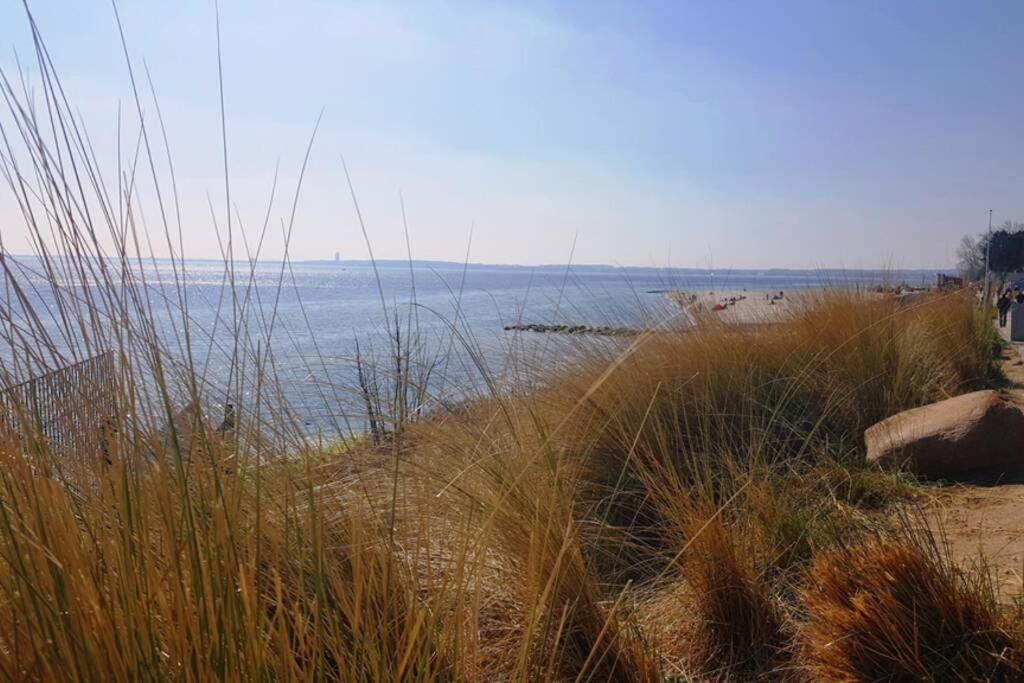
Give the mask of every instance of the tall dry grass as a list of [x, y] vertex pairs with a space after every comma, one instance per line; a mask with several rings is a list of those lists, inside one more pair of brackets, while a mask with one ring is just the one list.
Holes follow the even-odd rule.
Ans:
[[[32, 264], [0, 251], [6, 298], [0, 304], [1, 390], [45, 369], [112, 349], [117, 358], [116, 413], [106, 418], [103, 452], [61, 453], [30, 418], [0, 450], [0, 670], [11, 679], [61, 680], [656, 681], [678, 676], [712, 679], [780, 678], [801, 668], [793, 638], [804, 618], [797, 586], [835, 544], [867, 527], [855, 504], [890, 490], [857, 467], [862, 428], [891, 413], [993, 380], [991, 327], [958, 295], [934, 297], [909, 308], [856, 291], [822, 296], [777, 325], [752, 329], [717, 326], [642, 334], [625, 348], [584, 347], [555, 361], [543, 385], [504, 391], [470, 341], [458, 342], [477, 363], [486, 395], [458, 405], [430, 401], [427, 379], [445, 365], [418, 346], [414, 319], [401, 319], [382, 297], [382, 315], [391, 327], [386, 348], [366, 351], [383, 361], [348, 390], [364, 399], [371, 438], [338, 424], [339, 448], [321, 449], [304, 434], [276, 367], [279, 293], [288, 285], [286, 262], [269, 301], [253, 281], [266, 226], [247, 235], [223, 208], [224, 282], [212, 330], [196, 321], [169, 153], [155, 102], [136, 97], [128, 166], [105, 176], [33, 24], [40, 84], [36, 96], [19, 73], [0, 78], [5, 104], [0, 165], [35, 252]], [[218, 431], [207, 417], [227, 401], [235, 405], [234, 425]], [[146, 259], [156, 239], [175, 256], [158, 269]], [[227, 382], [207, 370], [212, 357], [229, 367]], [[320, 396], [336, 401], [339, 388], [323, 385]], [[301, 169], [291, 206], [300, 200]]]
[[[877, 508], [909, 487], [899, 479], [863, 468], [860, 434], [875, 418], [998, 379], [991, 363], [992, 332], [965, 297], [938, 296], [909, 309], [872, 295], [846, 293], [815, 300], [776, 326], [754, 329], [716, 328], [643, 336], [621, 355], [568, 357], [542, 389], [481, 402], [411, 427], [400, 473], [412, 516], [455, 515], [467, 525], [450, 541], [457, 545], [467, 537], [493, 539], [487, 551], [503, 569], [490, 579], [488, 591], [538, 617], [568, 619], [589, 614], [558, 609], [556, 586], [540, 591], [536, 572], [555, 565], [541, 549], [557, 548], [556, 558], [582, 568], [568, 575], [549, 569], [540, 574], [548, 581], [569, 580], [574, 605], [610, 603], [618, 614], [635, 599], [635, 612], [626, 619], [647, 626], [648, 655], [664, 667], [712, 677], [782, 676], [794, 669], [790, 640], [802, 608], [797, 605], [798, 584], [812, 557], [874, 525], [857, 507]], [[515, 617], [521, 647], [544, 649], [548, 635]]]

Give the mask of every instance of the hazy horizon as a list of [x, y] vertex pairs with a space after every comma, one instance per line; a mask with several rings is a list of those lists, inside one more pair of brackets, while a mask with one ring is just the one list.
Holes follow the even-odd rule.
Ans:
[[[717, 269], [943, 270], [952, 267], [961, 236], [984, 231], [990, 207], [996, 222], [1024, 218], [1024, 138], [1017, 134], [1022, 64], [1013, 39], [1024, 18], [1024, 5], [1001, 1], [979, 6], [951, 3], [681, 3], [547, 2], [423, 3], [224, 0], [219, 9], [235, 256], [270, 216], [263, 258], [279, 260], [305, 147], [323, 110], [299, 202], [289, 254], [294, 260], [365, 259], [368, 255], [341, 166], [344, 154], [377, 259], [402, 259], [407, 255], [400, 196], [404, 199], [412, 254], [422, 259], [471, 262], [531, 266], [564, 264]], [[125, 3], [118, 6], [164, 192], [171, 184], [146, 71], [152, 76], [173, 159], [187, 258], [220, 258], [228, 221], [223, 176], [216, 22], [213, 0], [187, 0], [173, 5]], [[69, 99], [80, 112], [108, 181], [131, 163], [140, 126], [113, 10], [108, 2], [39, 0], [29, 3]], [[20, 2], [0, 7], [1, 67], [16, 84], [19, 66], [35, 79], [31, 33]], [[4, 248], [13, 253], [30, 251], [22, 219], [8, 191], [2, 191], [0, 213]], [[152, 234], [161, 232], [149, 169], [139, 174], [138, 205]], [[274, 206], [266, 208], [277, 166], [280, 173]], [[162, 238], [154, 240], [157, 256], [167, 256]]]
[[[415, 266], [445, 265], [459, 270], [464, 267], [494, 269], [554, 269], [656, 271], [687, 271], [695, 273], [733, 273], [742, 274], [768, 272], [811, 274], [818, 273], [884, 274], [886, 273], [915, 274], [946, 272], [951, 274], [957, 267], [933, 268], [929, 267], [919, 268], [855, 268], [833, 267], [793, 268], [771, 266], [756, 268], [733, 268], [725, 266], [718, 268], [675, 266], [619, 265], [608, 263], [580, 263], [572, 262], [532, 263], [465, 261], [458, 261], [447, 259], [422, 259], [414, 257], [410, 258], [381, 258], [372, 260], [365, 258], [313, 258], [303, 259], [289, 258], [288, 262], [296, 264], [336, 265], [372, 268], [376, 266], [407, 268], [410, 262]], [[206, 263], [226, 263], [223, 258], [186, 256], [183, 260], [187, 262]], [[170, 262], [171, 258], [166, 256], [142, 255], [143, 263], [153, 261]], [[15, 259], [37, 258], [36, 254], [26, 252], [9, 255]], [[243, 257], [236, 257], [231, 263], [248, 267], [252, 262]], [[258, 261], [263, 265], [284, 263], [281, 259], [264, 258]], [[59, 255], [50, 251], [46, 256], [53, 258]], [[175, 260], [182, 260], [175, 256]]]

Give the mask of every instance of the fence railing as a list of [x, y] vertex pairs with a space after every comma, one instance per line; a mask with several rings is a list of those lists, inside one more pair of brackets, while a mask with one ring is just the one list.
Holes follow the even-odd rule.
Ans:
[[115, 426], [116, 400], [114, 354], [108, 351], [66, 367], [60, 368], [9, 387], [0, 387], [0, 436], [7, 442], [15, 441], [26, 447], [45, 445], [54, 454], [65, 456], [86, 456], [105, 453], [112, 430]]

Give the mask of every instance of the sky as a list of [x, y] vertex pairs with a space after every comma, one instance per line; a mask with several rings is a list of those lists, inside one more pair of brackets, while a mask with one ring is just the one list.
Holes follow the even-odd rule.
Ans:
[[[344, 157], [376, 258], [406, 257], [403, 206], [414, 258], [529, 264], [568, 262], [712, 268], [940, 268], [952, 266], [960, 237], [985, 230], [988, 218], [1024, 220], [1024, 54], [1019, 47], [1024, 4], [1016, 0], [983, 2], [900, 1], [638, 2], [390, 2], [222, 0], [219, 6], [230, 191], [236, 227], [254, 236], [264, 221], [276, 168], [280, 176], [264, 258], [279, 258], [306, 145], [321, 114], [287, 252], [292, 259], [366, 258], [368, 254], [341, 161]], [[226, 223], [215, 6], [212, 0], [121, 0], [118, 5], [148, 124], [156, 112], [143, 67], [148, 69], [165, 124], [183, 211], [186, 257], [218, 257], [222, 251], [211, 215]], [[30, 6], [71, 100], [87, 126], [100, 162], [116, 175], [119, 106], [125, 136], [135, 106], [112, 4], [101, 0], [31, 0]], [[30, 35], [21, 2], [0, 3], [0, 68], [11, 74], [31, 63]], [[0, 190], [0, 226], [8, 251], [28, 251], [24, 228], [5, 188]]]

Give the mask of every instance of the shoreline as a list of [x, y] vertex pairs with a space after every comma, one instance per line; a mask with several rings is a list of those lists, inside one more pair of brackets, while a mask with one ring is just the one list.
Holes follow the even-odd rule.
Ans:
[[712, 317], [726, 323], [735, 324], [777, 323], [788, 313], [807, 301], [809, 297], [827, 291], [816, 287], [813, 291], [803, 290], [795, 293], [784, 290], [773, 291], [753, 290], [724, 290], [701, 293], [679, 290], [666, 292], [662, 295], [686, 314], [694, 326], [698, 325], [701, 319]]

